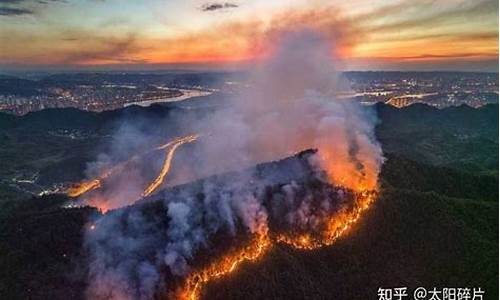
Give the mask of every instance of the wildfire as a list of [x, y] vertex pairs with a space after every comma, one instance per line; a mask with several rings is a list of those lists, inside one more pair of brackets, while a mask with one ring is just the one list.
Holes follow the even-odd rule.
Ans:
[[[67, 195], [71, 197], [78, 197], [86, 193], [99, 188], [102, 186], [102, 181], [118, 171], [122, 171], [129, 163], [138, 159], [148, 153], [152, 151], [163, 150], [169, 148], [169, 147], [187, 139], [192, 139], [196, 140], [197, 136], [195, 135], [192, 135], [184, 137], [175, 139], [167, 143], [161, 145], [153, 149], [141, 154], [134, 155], [127, 160], [118, 164], [114, 167], [105, 169], [97, 178], [81, 182], [69, 188], [66, 192]], [[166, 172], [168, 173], [168, 168]], [[177, 148], [178, 146], [174, 147]]]
[[276, 236], [276, 241], [287, 244], [297, 249], [311, 250], [326, 246], [332, 245], [337, 239], [346, 234], [349, 230], [359, 219], [364, 211], [368, 209], [375, 200], [377, 192], [365, 190], [359, 194], [353, 207], [349, 210], [343, 211], [338, 213], [327, 220], [324, 232], [323, 231], [319, 237], [309, 234], [294, 236], [283, 234]]
[[238, 265], [245, 261], [254, 261], [260, 258], [271, 247], [272, 243], [268, 235], [267, 228], [257, 234], [255, 239], [251, 243], [234, 253], [226, 255], [202, 270], [191, 274], [187, 279], [184, 289], [179, 294], [179, 298], [185, 300], [194, 300], [199, 299], [200, 293], [204, 285], [210, 281], [223, 276], [232, 272], [236, 269]]
[[69, 188], [66, 193], [71, 197], [77, 197], [87, 192], [98, 188], [101, 187], [101, 180], [99, 179], [92, 179], [94, 180], [86, 181], [82, 182], [76, 186]]
[[[240, 248], [231, 250], [227, 254], [215, 259], [206, 266], [189, 274], [180, 290], [176, 293], [176, 297], [183, 300], [195, 300], [199, 299], [204, 286], [208, 283], [235, 271], [239, 265], [246, 261], [255, 261], [262, 257], [275, 243], [282, 243], [299, 250], [311, 250], [331, 245], [338, 239], [346, 234], [360, 218], [363, 212], [368, 209], [375, 200], [377, 195], [375, 184], [367, 179], [372, 174], [368, 173], [354, 179], [349, 178], [329, 176], [331, 180], [352, 190], [355, 194], [355, 198], [352, 204], [344, 209], [334, 213], [322, 220], [320, 226], [309, 232], [299, 233], [295, 232], [279, 233], [270, 233], [266, 222], [253, 235], [252, 240]], [[166, 154], [161, 171], [157, 177], [146, 187], [141, 196], [146, 197], [155, 192], [163, 183], [170, 170], [173, 158], [177, 149], [184, 144], [196, 141], [200, 135], [195, 134], [178, 138], [148, 151], [166, 150]], [[102, 181], [114, 173], [125, 168], [128, 163], [144, 155], [144, 153], [140, 155], [135, 155], [128, 160], [104, 171], [99, 178], [83, 182], [79, 185], [68, 190], [68, 196], [77, 197], [87, 192], [101, 187]], [[337, 173], [329, 169], [328, 175]], [[96, 224], [92, 224], [89, 229], [94, 230]], [[323, 167], [331, 166], [324, 163], [327, 159], [323, 161]], [[103, 211], [108, 210], [104, 207]]]
[[75, 186], [71, 187], [67, 191], [68, 196], [73, 197], [77, 197], [82, 195], [88, 192], [96, 189], [101, 187], [102, 181], [107, 178], [112, 174], [119, 170], [121, 170], [127, 163], [136, 158], [135, 156], [125, 162], [111, 168], [105, 169], [99, 177], [88, 181], [84, 181]]
[[193, 273], [186, 279], [186, 283], [183, 289], [179, 294], [179, 299], [186, 300], [195, 300], [199, 299], [202, 288], [207, 283], [232, 272], [236, 269], [238, 265], [245, 261], [255, 261], [264, 255], [271, 247], [275, 243], [284, 243], [297, 249], [306, 250], [311, 250], [326, 246], [332, 245], [337, 239], [346, 234], [351, 227], [358, 221], [362, 213], [369, 208], [376, 198], [376, 192], [366, 190], [359, 193], [353, 207], [349, 210], [337, 214], [326, 220], [326, 228], [319, 238], [310, 234], [304, 234], [296, 236], [281, 234], [271, 237], [268, 233], [267, 228], [263, 231], [257, 233], [257, 236], [251, 244], [232, 254], [224, 256], [211, 264], [206, 268]]
[[173, 159], [175, 152], [177, 148], [186, 143], [190, 143], [198, 139], [198, 135], [190, 135], [185, 137], [179, 138], [163, 146], [158, 147], [157, 149], [163, 149], [168, 148], [171, 146], [167, 153], [162, 169], [160, 173], [156, 179], [146, 188], [142, 194], [143, 198], [149, 195], [155, 191], [162, 184], [165, 177], [168, 173], [170, 169], [172, 159]]

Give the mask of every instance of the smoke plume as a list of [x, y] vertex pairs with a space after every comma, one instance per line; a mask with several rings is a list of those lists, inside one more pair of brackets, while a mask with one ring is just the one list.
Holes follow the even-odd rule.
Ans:
[[[332, 41], [321, 33], [305, 29], [282, 33], [270, 58], [254, 70], [247, 88], [235, 97], [229, 106], [211, 113], [200, 119], [181, 120], [184, 131], [200, 134], [195, 157], [188, 157], [197, 164], [189, 170], [188, 178], [192, 179], [234, 170], [240, 170], [258, 163], [287, 157], [305, 149], [315, 148], [319, 151], [306, 160], [317, 174], [314, 180], [307, 185], [290, 180], [288, 170], [272, 170], [274, 182], [250, 172], [229, 173], [218, 180], [204, 180], [196, 184], [197, 190], [161, 193], [163, 213], [152, 217], [142, 210], [132, 207], [122, 210], [112, 211], [94, 221], [94, 229], [86, 231], [86, 245], [90, 258], [88, 299], [152, 299], [159, 289], [168, 290], [170, 282], [166, 282], [164, 278], [183, 278], [196, 271], [191, 263], [199, 251], [212, 251], [219, 246], [213, 244], [213, 236], [268, 236], [268, 231], [285, 227], [288, 233], [311, 231], [324, 239], [323, 231], [331, 228], [330, 217], [335, 214], [355, 222], [362, 210], [347, 196], [347, 191], [361, 192], [377, 189], [377, 178], [383, 160], [381, 148], [374, 136], [375, 114], [370, 108], [348, 100], [338, 99], [337, 94], [349, 87], [338, 76], [333, 62], [334, 48]], [[142, 186], [146, 180], [139, 172], [132, 178]], [[122, 204], [132, 204], [129, 199]]]
[[382, 160], [381, 149], [374, 136], [374, 126], [377, 118], [370, 109], [352, 101], [337, 99], [337, 94], [348, 89], [347, 85], [340, 79], [333, 63], [333, 43], [321, 33], [305, 29], [282, 34], [271, 58], [253, 72], [249, 88], [233, 100], [233, 105], [225, 110], [216, 112], [199, 125], [196, 131], [204, 131], [207, 127], [213, 134], [212, 138], [203, 140], [203, 156], [210, 166], [207, 167], [218, 172], [287, 156], [310, 147], [319, 149], [318, 163], [328, 174], [333, 182], [357, 190], [375, 188], [378, 174]]

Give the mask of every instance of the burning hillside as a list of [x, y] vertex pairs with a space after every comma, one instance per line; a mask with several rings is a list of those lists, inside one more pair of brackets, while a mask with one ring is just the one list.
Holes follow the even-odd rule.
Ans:
[[[232, 272], [243, 262], [259, 259], [276, 243], [285, 243], [292, 247], [306, 250], [329, 245], [346, 233], [375, 198], [375, 191], [360, 192], [328, 183], [327, 174], [316, 167], [316, 151], [309, 150], [279, 161], [259, 165], [241, 172], [234, 172], [217, 175], [162, 191], [130, 207], [110, 212], [97, 220], [88, 234], [88, 246], [92, 258], [89, 297], [93, 299], [148, 299], [164, 295], [174, 299], [198, 299], [204, 284]], [[253, 179], [244, 184], [240, 184], [244, 178]]]
[[[87, 295], [89, 299], [152, 299], [157, 298], [198, 299], [206, 283], [232, 272], [243, 262], [259, 259], [278, 243], [302, 250], [308, 250], [331, 245], [351, 228], [375, 199], [378, 185], [378, 175], [382, 161], [381, 149], [372, 132], [376, 119], [369, 108], [335, 98], [335, 92], [343, 85], [336, 79], [331, 57], [331, 43], [320, 33], [305, 30], [283, 34], [272, 57], [256, 71], [251, 81], [252, 88], [237, 95], [228, 106], [199, 119], [183, 120], [177, 126], [195, 134], [175, 139], [142, 155], [134, 155], [113, 167], [98, 171], [99, 175], [81, 185], [81, 193], [70, 190], [69, 194], [84, 195], [80, 201], [98, 207], [103, 213], [88, 228], [85, 245], [90, 257], [89, 285]], [[127, 127], [115, 135], [114, 152], [104, 157], [130, 157], [131, 143], [143, 148], [154, 144], [151, 135]], [[187, 183], [160, 190], [172, 170]], [[195, 141], [194, 150], [185, 153], [178, 147]], [[108, 160], [98, 161], [94, 165], [109, 165]], [[160, 159], [152, 154], [165, 149]]]
[[[99, 176], [78, 183], [67, 189], [66, 194], [71, 197], [82, 197], [81, 202], [98, 208], [104, 212], [110, 209], [119, 207], [124, 205], [124, 203], [115, 204], [111, 203], [110, 199], [96, 192], [92, 193], [92, 191], [102, 188], [104, 182], [111, 177], [115, 176], [134, 168], [134, 164], [140, 163], [140, 161], [145, 159], [149, 153], [162, 150], [166, 150], [164, 159], [161, 170], [157, 177], [146, 186], [140, 195], [132, 195], [133, 198], [127, 204], [131, 204], [139, 199], [150, 195], [161, 187], [170, 170], [172, 161], [175, 153], [178, 148], [184, 144], [193, 142], [197, 140], [198, 135], [187, 135], [187, 136], [176, 138], [169, 142], [156, 147], [141, 154], [136, 154], [124, 161], [110, 167], [104, 167], [103, 170], [99, 170]], [[113, 194], [115, 191], [112, 185], [110, 189]]]

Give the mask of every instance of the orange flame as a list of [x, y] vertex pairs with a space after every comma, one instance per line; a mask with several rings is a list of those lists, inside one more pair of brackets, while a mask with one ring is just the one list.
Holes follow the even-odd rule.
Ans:
[[66, 192], [68, 196], [73, 197], [77, 197], [85, 193], [98, 188], [101, 187], [101, 180], [99, 179], [92, 179], [94, 180], [86, 181], [82, 182], [75, 186], [69, 188]]
[[179, 294], [179, 299], [188, 300], [194, 300], [199, 299], [202, 288], [208, 282], [233, 272], [237, 267], [237, 266], [246, 261], [255, 261], [265, 254], [272, 244], [267, 231], [267, 226], [266, 228], [257, 233], [255, 238], [252, 242], [236, 252], [224, 256], [200, 271], [192, 273], [186, 280], [185, 286]]
[[349, 210], [341, 212], [325, 220], [326, 226], [320, 237], [316, 237], [311, 234], [305, 234], [294, 236], [284, 234], [280, 234], [272, 238], [269, 236], [267, 228], [258, 232], [257, 236], [251, 244], [234, 253], [226, 255], [211, 264], [206, 268], [192, 273], [186, 280], [184, 287], [178, 295], [178, 298], [184, 300], [196, 300], [200, 298], [201, 291], [207, 283], [232, 272], [244, 261], [255, 261], [261, 257], [272, 247], [273, 243], [284, 243], [297, 249], [306, 250], [311, 250], [326, 246], [332, 245], [336, 240], [347, 233], [350, 228], [360, 219], [362, 213], [369, 208], [376, 198], [376, 191], [364, 190], [358, 194], [353, 207]]
[[93, 179], [88, 181], [84, 181], [75, 186], [72, 187], [67, 190], [67, 195], [71, 197], [77, 197], [82, 195], [88, 192], [96, 189], [101, 187], [102, 181], [107, 178], [112, 174], [121, 169], [130, 161], [136, 158], [135, 156], [125, 162], [118, 165], [109, 169], [105, 169], [99, 177], [100, 178]]
[[365, 190], [359, 194], [355, 201], [355, 205], [349, 210], [342, 211], [326, 220], [325, 229], [320, 235], [319, 237], [311, 234], [304, 234], [297, 236], [282, 234], [276, 237], [276, 242], [284, 243], [298, 249], [311, 250], [326, 246], [332, 245], [336, 240], [346, 234], [349, 230], [360, 218], [363, 212], [368, 209], [375, 200], [377, 192]]
[[195, 136], [194, 135], [181, 138], [177, 138], [167, 143], [161, 145], [155, 148], [144, 153], [138, 155], [134, 155], [127, 160], [109, 169], [105, 169], [99, 177], [94, 179], [83, 181], [71, 187], [66, 190], [66, 194], [71, 197], [78, 197], [86, 193], [99, 188], [102, 186], [102, 181], [109, 177], [111, 175], [117, 172], [122, 170], [126, 165], [144, 155], [152, 151], [162, 150], [167, 148], [180, 141], [180, 140]]
[[153, 193], [157, 188], [161, 186], [165, 177], [168, 173], [170, 169], [172, 159], [173, 159], [176, 149], [185, 143], [189, 143], [198, 139], [198, 135], [190, 135], [185, 137], [179, 138], [163, 146], [158, 147], [157, 149], [163, 149], [167, 148], [171, 145], [173, 145], [167, 153], [162, 169], [160, 173], [156, 179], [146, 188], [142, 194], [143, 198]]

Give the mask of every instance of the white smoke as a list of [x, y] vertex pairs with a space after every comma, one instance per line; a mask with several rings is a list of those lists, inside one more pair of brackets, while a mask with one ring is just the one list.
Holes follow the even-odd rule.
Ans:
[[[192, 178], [239, 169], [260, 162], [289, 156], [304, 149], [319, 148], [319, 154], [315, 161], [327, 174], [330, 182], [356, 190], [376, 187], [379, 169], [383, 160], [381, 149], [374, 137], [375, 116], [370, 109], [337, 97], [345, 88], [335, 70], [331, 41], [320, 33], [309, 30], [301, 30], [282, 34], [273, 55], [253, 71], [249, 88], [233, 99], [231, 105], [199, 120], [184, 120], [189, 132], [200, 133], [204, 138], [199, 139], [197, 159], [200, 163], [190, 174]], [[207, 181], [203, 182], [201, 199], [191, 193], [173, 195], [166, 194], [164, 219], [168, 221], [168, 228], [165, 232], [156, 228], [161, 220], [149, 220], [138, 211], [125, 216], [118, 213], [106, 215], [97, 221], [96, 229], [87, 233], [87, 247], [90, 252], [90, 283], [87, 294], [89, 299], [151, 299], [157, 286], [162, 286], [160, 268], [165, 265], [173, 275], [184, 276], [190, 272], [190, 262], [199, 250], [210, 246], [210, 238], [221, 230], [234, 236], [242, 225], [247, 234], [253, 234], [268, 227], [270, 218], [282, 218], [279, 222], [302, 229], [315, 228], [323, 217], [338, 208], [332, 201], [343, 197], [342, 190], [327, 193], [322, 191], [304, 192], [304, 188], [294, 182], [288, 182], [272, 195], [273, 202], [263, 204], [263, 191], [250, 191], [246, 188], [251, 183], [255, 186], [265, 186], [265, 182], [260, 183], [249, 174], [224, 178], [230, 181], [222, 185]]]
[[[160, 282], [160, 267], [165, 264], [173, 275], [182, 276], [187, 275], [190, 270], [189, 262], [197, 250], [207, 245], [211, 236], [221, 230], [232, 234], [236, 233], [236, 223], [242, 225], [249, 234], [254, 233], [267, 223], [267, 213], [259, 199], [252, 194], [233, 185], [222, 187], [208, 182], [203, 186], [204, 200], [200, 201], [191, 193], [176, 195], [165, 202], [166, 212], [163, 219], [169, 222], [165, 232], [159, 220], [149, 219], [138, 209], [132, 209], [128, 212], [112, 212], [95, 221], [95, 229], [86, 232], [86, 245], [90, 252], [91, 258], [89, 284], [87, 299], [151, 299]], [[232, 193], [236, 190], [237, 194]]]
[[375, 188], [382, 159], [382, 151], [374, 136], [374, 126], [377, 118], [370, 109], [350, 100], [340, 99], [338, 95], [347, 90], [347, 84], [342, 81], [336, 71], [333, 58], [332, 42], [321, 33], [305, 29], [284, 33], [280, 37], [273, 55], [263, 64], [256, 67], [250, 79], [250, 87], [234, 99], [231, 106], [210, 116], [201, 122], [194, 122], [193, 131], [210, 133], [210, 137], [201, 141], [205, 164], [200, 171], [216, 173], [237, 169], [260, 162], [284, 157], [308, 148], [318, 148], [320, 152], [320, 165], [327, 170], [332, 181], [353, 188]]
[[[202, 203], [191, 195], [186, 195], [181, 199], [176, 199], [171, 202], [167, 200], [169, 224], [167, 243], [165, 248], [164, 261], [174, 275], [186, 275], [189, 270], [188, 262], [199, 248], [206, 245], [210, 236], [222, 229], [234, 235], [236, 231], [236, 223], [241, 224], [246, 228], [247, 232], [254, 233], [262, 226], [266, 224], [267, 218], [267, 213], [261, 202], [250, 193], [245, 193], [242, 189], [235, 186], [215, 186], [211, 183], [205, 183], [202, 191], [205, 198]], [[240, 195], [234, 195], [233, 191], [241, 191]]]
[[157, 243], [162, 241], [161, 234], [155, 232], [154, 223], [145, 219], [141, 212], [137, 211], [132, 213], [123, 220], [121, 213], [107, 217], [102, 217], [95, 222], [95, 229], [87, 231], [85, 239], [85, 243], [91, 257], [89, 268], [89, 286], [86, 292], [87, 299], [110, 299], [114, 300], [139, 299], [144, 300], [152, 298], [160, 276], [155, 262], [144, 259], [150, 255], [159, 255]]

